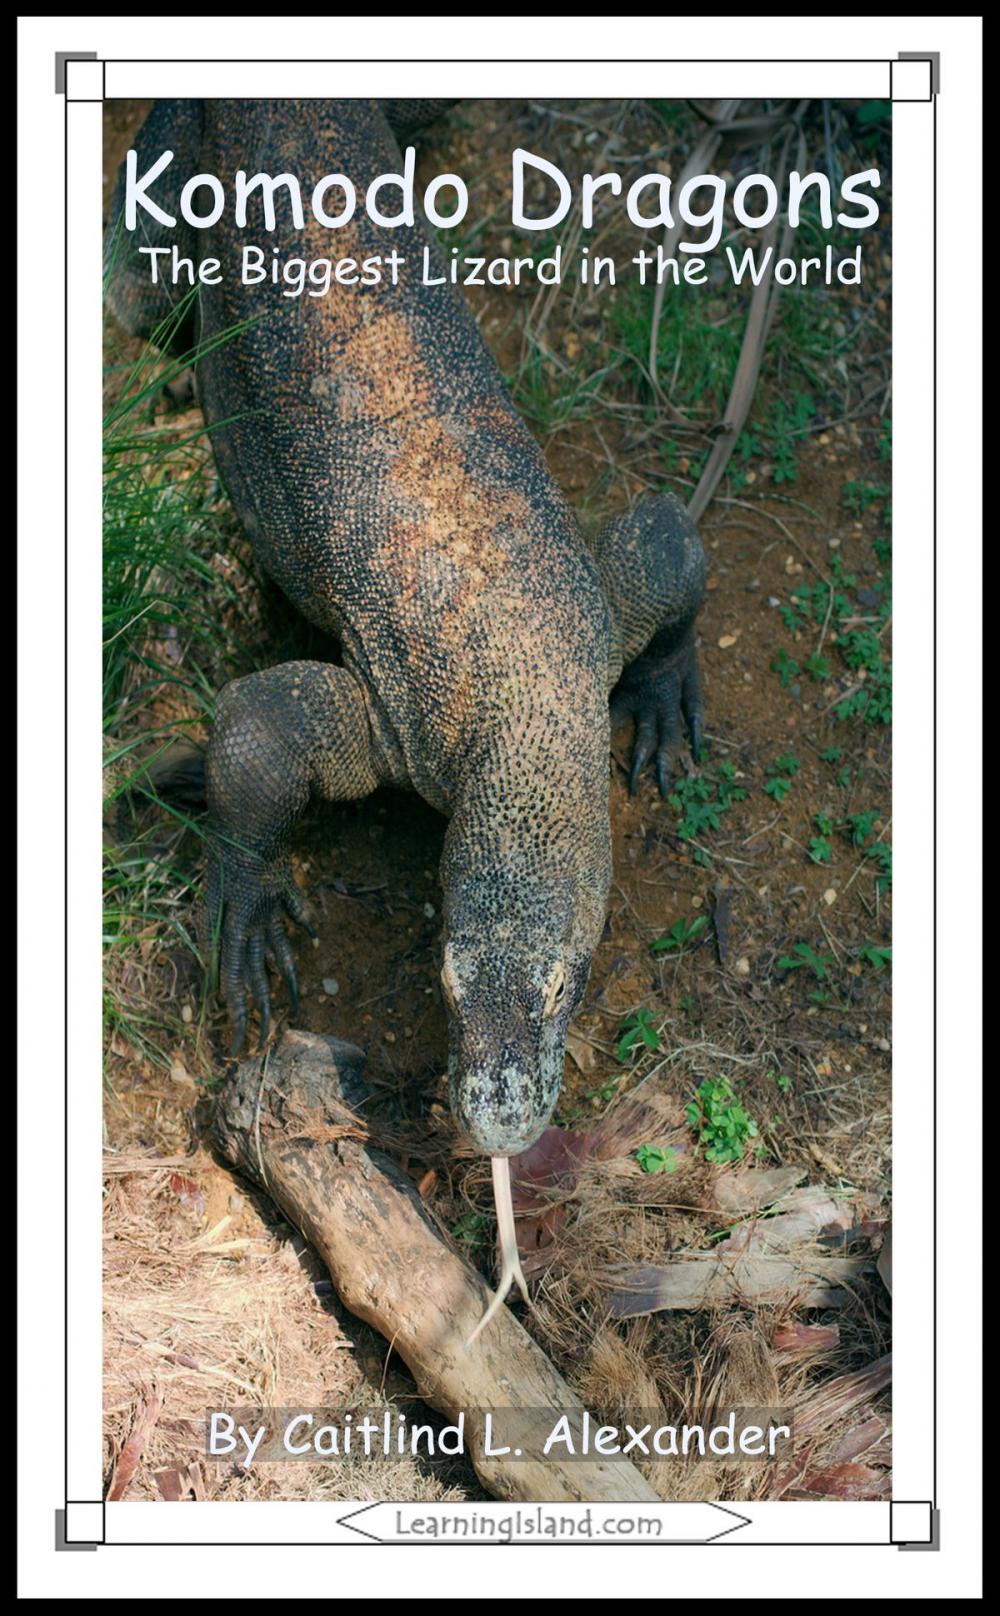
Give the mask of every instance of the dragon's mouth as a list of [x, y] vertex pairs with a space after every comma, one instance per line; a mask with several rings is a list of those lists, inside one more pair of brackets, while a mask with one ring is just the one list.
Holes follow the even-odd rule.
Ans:
[[517, 1244], [512, 1198], [509, 1156], [492, 1156], [491, 1165], [500, 1246], [501, 1262], [496, 1292], [483, 1316], [467, 1341], [466, 1346], [470, 1347], [491, 1321], [503, 1304], [513, 1284], [517, 1285], [524, 1300], [529, 1301], [527, 1286], [521, 1267]]

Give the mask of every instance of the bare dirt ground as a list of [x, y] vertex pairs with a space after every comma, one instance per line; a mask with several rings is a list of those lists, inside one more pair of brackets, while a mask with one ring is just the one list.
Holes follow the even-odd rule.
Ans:
[[[890, 728], [837, 718], [834, 710], [860, 682], [836, 656], [828, 624], [811, 620], [791, 630], [784, 614], [798, 585], [829, 582], [835, 562], [850, 580], [848, 622], [869, 618], [881, 578], [882, 508], [845, 504], [844, 485], [888, 480], [878, 461], [883, 395], [859, 410], [800, 434], [794, 482], [776, 483], [766, 441], [738, 485], [727, 479], [701, 524], [711, 569], [699, 628], [709, 743], [703, 774], [737, 787], [714, 828], [682, 836], [685, 803], [661, 803], [649, 778], [630, 799], [623, 769], [629, 735], [616, 735], [610, 782], [616, 870], [607, 925], [572, 1041], [557, 1122], [586, 1130], [640, 1086], [656, 1095], [689, 1167], [701, 1156], [684, 1114], [704, 1080], [726, 1077], [760, 1131], [750, 1146], [762, 1168], [789, 1167], [851, 1208], [840, 1249], [874, 1260], [888, 1215], [890, 1179], [890, 973], [864, 951], [889, 947], [889, 891], [869, 847], [891, 841]], [[149, 935], [115, 972], [115, 984], [142, 1005], [160, 1061], [115, 1030], [107, 1058], [107, 1474], [113, 1497], [479, 1497], [472, 1471], [461, 1462], [355, 1466], [272, 1465], [250, 1473], [202, 1459], [205, 1408], [252, 1404], [355, 1407], [413, 1403], [407, 1375], [383, 1342], [343, 1311], [301, 1237], [215, 1160], [205, 1128], [211, 1087], [225, 1069], [221, 1017], [205, 998], [194, 957]], [[442, 820], [418, 799], [388, 793], [311, 816], [297, 845], [297, 875], [317, 914], [318, 944], [301, 943], [302, 1025], [362, 1044], [381, 1115], [422, 1128], [439, 1119], [443, 1150], [404, 1162], [455, 1236], [489, 1272], [492, 1223], [486, 1174], [447, 1149], [444, 1016], [438, 988]], [[607, 1322], [592, 1294], [574, 1290], [570, 1263], [541, 1281], [539, 1316], [524, 1320], [600, 1413], [633, 1407], [705, 1408], [721, 1377], [805, 1409], [888, 1352], [889, 1300], [873, 1266], [843, 1307], [735, 1306]], [[631, 407], [643, 387], [638, 365], [623, 364], [588, 403], [576, 403], [580, 381], [621, 345], [603, 302], [565, 290], [547, 300], [534, 288], [469, 292], [483, 331], [507, 372], [525, 379], [524, 355], [539, 366], [539, 389], [571, 404], [535, 421], [553, 472], [590, 524], [653, 486], [691, 493], [696, 437], [664, 476], [659, 445], [672, 429], [661, 413]], [[488, 217], [475, 251], [510, 252], [501, 203], [510, 149], [519, 142], [573, 164], [594, 159], [576, 140], [594, 118], [586, 107], [471, 103], [435, 127], [420, 150], [420, 171], [476, 174], [470, 218]], [[711, 1249], [722, 1220], [718, 1207], [685, 1189], [685, 1170], [655, 1203], [630, 1151], [619, 1188], [581, 1189], [569, 1211], [567, 1235], [603, 1220], [594, 1259], [661, 1260], [680, 1249]], [[838, 1417], [817, 1428], [815, 1473], [784, 1477], [789, 1496], [885, 1496], [889, 1482], [887, 1397], [880, 1379], [851, 1381]], [[664, 1496], [748, 1497], [775, 1490], [759, 1471], [708, 1476], [665, 1477]], [[264, 597], [256, 617], [263, 664], [300, 651], [304, 632], [280, 601]], [[143, 109], [114, 102], [105, 108], [108, 183]], [[627, 156], [653, 140], [646, 110], [619, 121], [605, 110]], [[679, 923], [703, 919], [684, 948], [654, 952], [650, 946]], [[653, 1038], [622, 1057], [620, 1038], [642, 1010]], [[781, 388], [781, 373], [764, 381], [750, 424]], [[856, 844], [847, 826], [870, 814], [868, 837]], [[675, 766], [679, 781], [698, 777], [686, 755]], [[818, 678], [805, 672], [811, 654], [827, 658]], [[829, 858], [809, 855], [817, 835], [830, 844]], [[771, 666], [785, 655], [798, 670], [782, 677]]]

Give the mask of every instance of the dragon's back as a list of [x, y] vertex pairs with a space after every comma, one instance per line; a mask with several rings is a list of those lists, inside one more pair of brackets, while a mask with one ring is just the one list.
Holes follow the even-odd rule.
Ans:
[[[319, 224], [307, 207], [301, 229], [279, 213], [281, 258], [383, 259], [394, 247], [404, 258], [397, 285], [332, 282], [326, 295], [286, 297], [276, 288], [245, 286], [234, 273], [202, 294], [202, 338], [212, 352], [201, 364], [201, 393], [217, 459], [239, 515], [264, 564], [307, 617], [341, 637], [347, 661], [361, 672], [404, 755], [405, 771], [430, 798], [446, 804], [456, 768], [493, 710], [510, 704], [512, 669], [531, 682], [603, 702], [607, 660], [605, 612], [591, 562], [580, 546], [576, 525], [510, 395], [461, 294], [450, 285], [422, 285], [424, 248], [439, 273], [442, 259], [424, 220], [392, 230], [373, 222], [361, 204], [373, 179], [401, 169], [400, 152], [377, 102], [244, 103], [206, 107], [200, 160], [208, 173], [291, 173], [315, 181], [328, 172], [350, 176], [359, 200], [352, 222], [335, 231]], [[213, 251], [231, 267], [254, 237], [252, 212], [242, 230], [226, 212], [212, 231]]]

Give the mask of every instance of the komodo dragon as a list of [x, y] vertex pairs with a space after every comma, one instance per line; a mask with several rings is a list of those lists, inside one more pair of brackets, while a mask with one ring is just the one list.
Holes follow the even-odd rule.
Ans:
[[[309, 924], [289, 863], [289, 834], [309, 798], [360, 799], [380, 785], [410, 786], [449, 818], [441, 867], [451, 1106], [462, 1129], [493, 1160], [503, 1227], [504, 1159], [529, 1147], [548, 1123], [561, 1086], [566, 1032], [582, 998], [604, 921], [610, 881], [609, 702], [636, 721], [630, 787], [652, 759], [662, 794], [683, 713], [697, 762], [702, 713], [693, 627], [706, 580], [702, 545], [682, 504], [670, 494], [649, 498], [605, 526], [589, 549], [461, 295], [449, 285], [339, 286], [324, 297], [287, 299], [274, 286], [245, 287], [231, 268], [221, 285], [200, 288], [197, 331], [179, 330], [175, 342], [200, 342], [197, 384], [217, 462], [235, 510], [263, 565], [307, 618], [340, 640], [342, 666], [297, 660], [234, 681], [221, 692], [205, 767], [213, 838], [207, 896], [222, 937], [221, 982], [240, 1049], [252, 999], [266, 1039], [271, 1008], [266, 962], [275, 962], [296, 1005], [296, 967], [283, 918]], [[151, 194], [176, 218], [179, 186], [196, 173], [349, 174], [361, 197], [375, 176], [400, 170], [397, 140], [414, 121], [406, 102], [167, 102], [156, 105], [135, 143], [140, 175], [167, 149], [175, 160]], [[247, 236], [224, 214], [211, 229], [162, 228], [147, 219], [119, 256], [108, 294], [112, 309], [133, 334], [150, 334], [179, 295], [154, 286], [136, 245], [167, 244], [235, 266]], [[426, 243], [441, 262], [426, 222], [386, 231], [361, 211], [334, 238], [308, 215], [302, 229], [280, 218], [282, 251], [364, 258], [396, 246], [414, 263]]]

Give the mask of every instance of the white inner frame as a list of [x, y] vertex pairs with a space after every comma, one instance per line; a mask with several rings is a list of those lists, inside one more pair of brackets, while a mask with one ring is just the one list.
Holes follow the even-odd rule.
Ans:
[[[933, 755], [929, 740], [934, 698], [933, 629], [934, 457], [932, 196], [934, 103], [894, 104], [893, 219], [895, 725], [894, 730], [894, 1073], [905, 1075], [905, 1102], [894, 1111], [894, 1496], [903, 1500], [933, 1499], [933, 1304], [929, 1273], [933, 1241]], [[101, 533], [100, 432], [102, 108], [97, 101], [67, 101], [67, 228], [73, 259], [67, 287], [68, 553], [67, 949], [68, 983], [67, 1236], [68, 1240], [67, 1499], [101, 1499], [101, 961], [94, 941], [100, 934]], [[809, 96], [889, 98], [889, 62], [512, 63], [400, 62], [207, 63], [108, 61], [105, 70], [108, 96], [405, 95], [419, 74], [421, 95], [718, 97]], [[335, 1519], [358, 1506], [190, 1503], [182, 1513], [124, 1502], [105, 1506], [105, 1542], [361, 1542]], [[751, 1523], [723, 1543], [889, 1543], [889, 1503], [771, 1502], [731, 1506]], [[74, 63], [67, 63], [67, 84], [72, 94]]]

